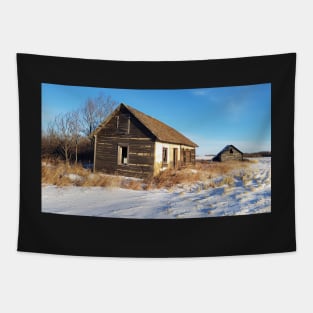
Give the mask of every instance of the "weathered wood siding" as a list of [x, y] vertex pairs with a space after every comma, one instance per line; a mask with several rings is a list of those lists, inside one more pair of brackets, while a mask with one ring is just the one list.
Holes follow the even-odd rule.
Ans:
[[194, 165], [195, 163], [195, 157], [196, 155], [195, 148], [186, 146], [181, 146], [181, 163], [183, 166], [186, 165]]
[[[154, 136], [134, 117], [126, 110], [122, 109], [113, 116], [107, 124], [98, 132], [96, 140], [95, 157], [95, 170], [112, 174], [142, 178], [153, 175], [154, 167], [154, 153], [155, 149]], [[119, 164], [118, 159], [118, 146], [128, 146], [128, 153], [127, 164]]]
[[[224, 161], [235, 160], [243, 160], [243, 154], [234, 148], [229, 148], [229, 149], [221, 153], [220, 157], [220, 161]], [[232, 154], [231, 152], [232, 150]]]

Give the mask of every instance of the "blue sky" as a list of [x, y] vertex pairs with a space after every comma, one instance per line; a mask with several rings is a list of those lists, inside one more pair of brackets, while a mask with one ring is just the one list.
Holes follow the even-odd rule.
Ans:
[[271, 150], [271, 84], [263, 84], [214, 88], [153, 90], [100, 88], [49, 84], [42, 84], [42, 129], [46, 128], [48, 123], [59, 113], [77, 109], [83, 105], [88, 97], [109, 96], [118, 103], [122, 102], [158, 119], [181, 132], [199, 145], [197, 155], [215, 154], [228, 144], [232, 144], [238, 147], [242, 152], [251, 152], [265, 150]]

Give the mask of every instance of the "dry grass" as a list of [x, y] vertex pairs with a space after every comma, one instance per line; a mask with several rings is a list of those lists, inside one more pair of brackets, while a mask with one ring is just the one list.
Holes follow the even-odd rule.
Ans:
[[230, 187], [234, 186], [234, 184], [235, 182], [233, 177], [231, 176], [226, 176], [224, 177], [219, 181], [215, 183], [215, 186], [218, 187], [222, 186], [227, 185]]
[[201, 180], [199, 171], [191, 171], [187, 169], [177, 170], [172, 169], [168, 169], [159, 173], [158, 175], [145, 181], [145, 183], [149, 186], [148, 189], [151, 189], [151, 187], [160, 188], [171, 188], [176, 185], [180, 184], [193, 182]]
[[80, 186], [87, 187], [91, 187], [95, 186], [104, 187], [114, 188], [121, 187], [122, 182], [122, 178], [118, 176], [114, 176], [102, 174], [90, 174], [89, 176], [82, 180], [78, 182], [79, 187]]
[[73, 165], [66, 164], [63, 162], [57, 161], [51, 162], [44, 160], [42, 167], [42, 184], [49, 184], [59, 186], [80, 186], [89, 187], [93, 186], [110, 187], [121, 187], [122, 182], [122, 178], [118, 176], [107, 175], [100, 173], [95, 174], [91, 173], [91, 170], [83, 168], [81, 164]]
[[43, 162], [42, 171], [41, 173], [42, 177], [42, 183], [45, 184], [51, 184], [59, 186], [65, 186], [70, 185], [72, 184], [71, 180], [68, 175], [69, 166], [60, 162], [59, 164], [56, 164], [56, 162], [50, 163], [52, 162]]
[[245, 168], [249, 166], [250, 161], [243, 162], [241, 161], [229, 161], [227, 162], [197, 162], [195, 166], [195, 168], [206, 173], [211, 176], [210, 178], [222, 175], [224, 175], [232, 171], [237, 169], [241, 169]]
[[143, 185], [142, 181], [136, 180], [130, 180], [123, 183], [123, 188], [135, 190], [143, 190]]
[[245, 161], [256, 164], [257, 163], [259, 162], [258, 159], [254, 159], [250, 158], [251, 159], [244, 159], [244, 161]]
[[240, 171], [239, 175], [237, 175], [237, 178], [241, 180], [244, 186], [246, 186], [248, 182], [251, 182], [255, 177], [254, 178], [255, 173], [249, 169], [244, 169]]
[[[197, 162], [195, 166], [190, 167], [176, 170], [170, 169], [164, 171], [160, 173], [156, 176], [145, 181], [146, 185], [145, 189], [160, 188], [172, 189], [175, 186], [182, 184], [191, 184], [197, 182], [202, 182], [202, 189], [206, 189], [218, 187], [223, 185], [234, 186], [234, 176], [231, 172], [235, 170], [241, 169], [243, 170], [249, 166], [250, 161], [243, 162], [239, 161], [230, 161], [228, 162]], [[226, 176], [220, 181], [214, 183], [213, 179], [220, 176]]]
[[[90, 169], [83, 168], [81, 164], [73, 165], [66, 164], [62, 161], [46, 159], [42, 161], [42, 184], [47, 184], [59, 186], [75, 186], [92, 187], [92, 186], [125, 188], [135, 190], [149, 190], [157, 188], [165, 188], [172, 191], [177, 185], [188, 185], [197, 182], [201, 182], [201, 190], [205, 190], [226, 185], [230, 187], [234, 186], [234, 176], [233, 171], [240, 169], [239, 177], [243, 182], [244, 185], [251, 177], [246, 169], [249, 165], [250, 161], [244, 162], [237, 161], [221, 162], [197, 162], [195, 166], [175, 170], [169, 169], [161, 172], [156, 176], [143, 180], [135, 179], [131, 179], [120, 176], [109, 175], [101, 173], [92, 173]], [[224, 177], [217, 181], [213, 178]]]

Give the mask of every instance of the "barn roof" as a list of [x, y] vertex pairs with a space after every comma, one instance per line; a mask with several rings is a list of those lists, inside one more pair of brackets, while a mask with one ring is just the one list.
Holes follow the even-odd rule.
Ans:
[[236, 150], [242, 154], [244, 153], [242, 152], [237, 148], [233, 145], [226, 145], [216, 156], [220, 155], [221, 154], [226, 151], [227, 151], [231, 148], [235, 149]]
[[101, 123], [95, 131], [94, 134], [95, 135], [100, 131], [117, 111], [124, 107], [139, 121], [160, 141], [165, 142], [172, 143], [181, 144], [194, 147], [198, 147], [198, 145], [189, 139], [173, 128], [158, 120], [137, 110], [130, 106], [123, 103], [121, 103], [115, 111], [105, 120]]

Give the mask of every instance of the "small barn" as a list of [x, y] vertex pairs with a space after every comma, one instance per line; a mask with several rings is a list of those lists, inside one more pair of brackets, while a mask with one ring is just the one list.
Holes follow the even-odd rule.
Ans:
[[243, 151], [242, 153], [239, 149], [232, 145], [228, 145], [226, 146], [211, 160], [215, 161], [224, 162], [222, 161], [237, 160], [242, 161], [243, 159]]
[[143, 178], [156, 175], [162, 170], [169, 168], [175, 168], [195, 163], [195, 149], [198, 145], [173, 128], [156, 119], [141, 112], [128, 105], [121, 103], [108, 118], [101, 123], [94, 132], [94, 171], [100, 171], [111, 174], [126, 176]]

